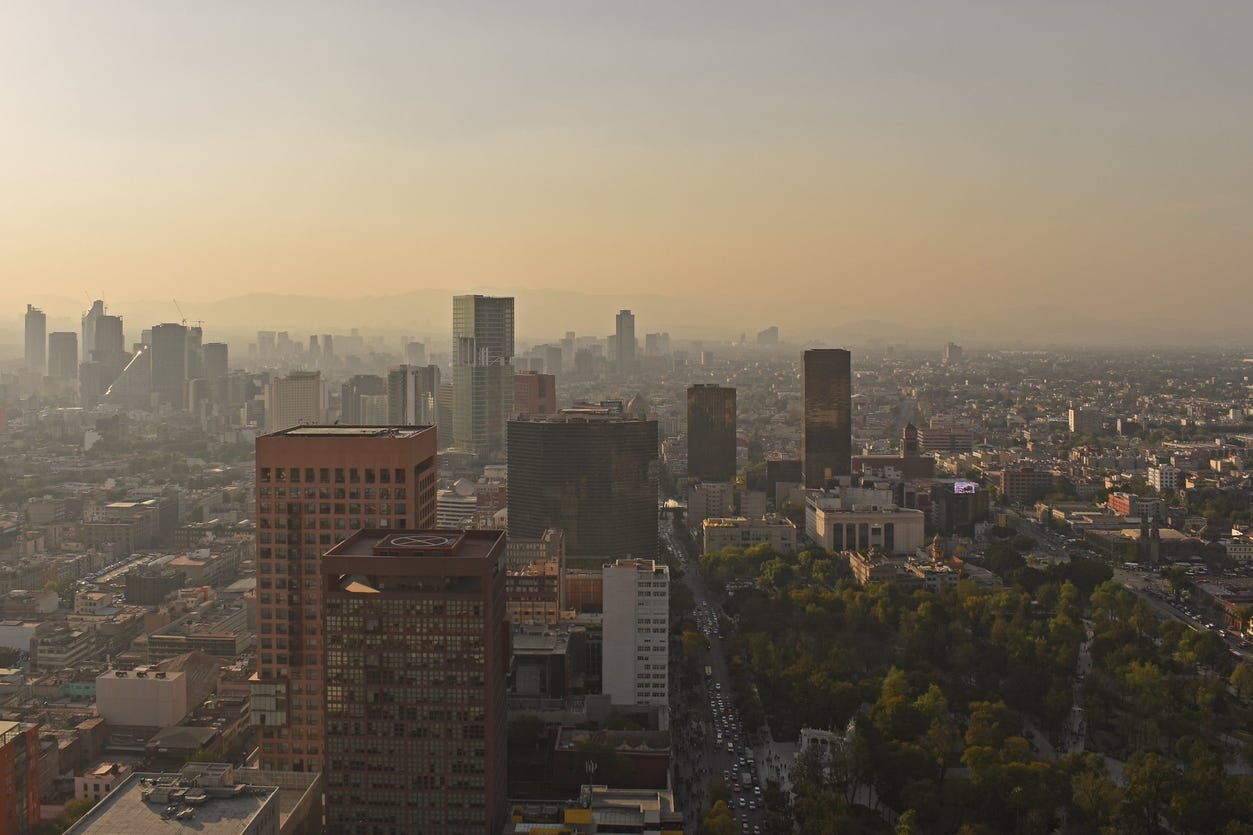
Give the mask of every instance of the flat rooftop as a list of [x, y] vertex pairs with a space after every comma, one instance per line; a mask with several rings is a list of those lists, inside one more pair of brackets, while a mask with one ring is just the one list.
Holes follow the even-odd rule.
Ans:
[[324, 558], [347, 557], [386, 557], [409, 558], [421, 557], [444, 558], [489, 558], [498, 545], [503, 548], [504, 532], [489, 530], [431, 529], [423, 530], [364, 529], [354, 534], [325, 553]]
[[315, 437], [338, 438], [405, 438], [412, 437], [428, 431], [435, 431], [434, 427], [425, 425], [397, 426], [320, 425], [301, 425], [270, 433], [263, 437]]
[[202, 805], [195, 808], [194, 815], [184, 820], [163, 817], [167, 803], [146, 803], [141, 796], [143, 778], [170, 778], [172, 775], [134, 774], [106, 796], [82, 818], [67, 830], [66, 835], [169, 835], [176, 832], [193, 831], [201, 835], [239, 835], [270, 798], [279, 790], [275, 787], [249, 787], [238, 795], [229, 797], [212, 797]]

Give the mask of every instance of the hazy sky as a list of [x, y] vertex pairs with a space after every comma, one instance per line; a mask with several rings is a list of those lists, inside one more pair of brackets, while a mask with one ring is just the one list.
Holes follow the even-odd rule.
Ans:
[[966, 303], [984, 311], [1076, 293], [1079, 304], [1118, 316], [1202, 308], [1217, 319], [1244, 317], [1253, 297], [1253, 2], [1132, 2], [597, 2], [168, 2], [9, 2], [0, 7], [0, 299], [11, 307], [36, 294], [67, 297], [214, 299], [259, 288], [333, 295], [433, 288], [532, 287], [642, 293], [790, 294], [790, 304], [834, 318], [959, 317]]

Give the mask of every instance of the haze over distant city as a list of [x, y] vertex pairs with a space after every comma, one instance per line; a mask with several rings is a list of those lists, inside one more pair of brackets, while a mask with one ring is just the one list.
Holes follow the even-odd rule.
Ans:
[[[615, 309], [633, 307], [646, 327], [727, 338], [775, 323], [797, 341], [861, 338], [1210, 343], [1237, 340], [1252, 296], [1252, 236], [1253, 59], [1246, 47], [1253, 6], [1221, 3], [946, 4], [942, 15], [927, 4], [526, 4], [522, 6], [310, 3], [200, 4], [43, 2], [9, 5], [0, 34], [0, 111], [6, 127], [0, 137], [0, 299], [11, 334], [25, 302], [71, 322], [98, 296], [139, 324], [179, 318], [169, 298], [218, 328], [370, 326], [445, 332], [449, 296], [460, 291], [517, 295], [520, 335], [610, 331]], [[308, 301], [246, 297], [255, 292], [308, 296]]]

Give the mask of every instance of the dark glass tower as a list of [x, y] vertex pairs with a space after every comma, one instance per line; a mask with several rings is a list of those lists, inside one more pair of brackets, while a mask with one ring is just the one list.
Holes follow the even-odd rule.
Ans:
[[616, 360], [618, 371], [624, 374], [634, 372], [636, 364], [635, 351], [636, 347], [635, 326], [635, 317], [631, 311], [624, 309], [617, 314], [615, 322]]
[[618, 414], [603, 408], [565, 409], [555, 415], [536, 415], [508, 421], [508, 515], [510, 536], [537, 539], [550, 527], [565, 530], [567, 552], [571, 557], [601, 560], [629, 557], [655, 558], [657, 553], [657, 422]]
[[821, 488], [828, 478], [851, 475], [851, 354], [845, 349], [815, 349], [803, 352], [802, 380], [804, 403], [802, 445], [805, 488]]
[[41, 376], [45, 374], [47, 369], [47, 353], [46, 316], [43, 311], [28, 304], [24, 322], [25, 328], [25, 363], [27, 368]]
[[326, 809], [328, 832], [362, 835], [381, 833], [453, 833], [495, 835], [503, 830], [506, 810], [506, 683], [509, 639], [505, 600], [505, 535], [498, 531], [405, 530], [363, 530], [328, 551], [319, 562], [325, 681]]
[[48, 335], [48, 376], [55, 381], [64, 382], [76, 380], [78, 368], [78, 350], [77, 333], [72, 331], [54, 332]]
[[710, 384], [696, 384], [687, 389], [688, 471], [690, 481], [733, 481], [736, 475], [736, 389]]
[[182, 324], [167, 323], [155, 326], [152, 330], [151, 342], [151, 384], [160, 404], [182, 408], [184, 400], [184, 387], [187, 379], [188, 339], [187, 328]]

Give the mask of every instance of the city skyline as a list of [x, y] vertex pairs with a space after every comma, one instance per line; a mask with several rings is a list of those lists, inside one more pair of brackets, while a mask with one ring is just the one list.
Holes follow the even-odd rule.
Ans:
[[[1220, 327], [1253, 298], [1242, 268], [1248, 259], [1250, 63], [1242, 44], [1253, 10], [1232, 5], [1147, 3], [1009, 10], [958, 2], [945, 10], [806, 3], [779, 10], [734, 3], [712, 14], [645, 3], [607, 11], [560, 3], [542, 11], [273, 5], [227, 10], [130, 3], [120, 13], [71, 2], [17, 5], [0, 37], [11, 83], [0, 96], [6, 123], [0, 220], [12, 234], [0, 261], [0, 302], [48, 304], [29, 290], [79, 301], [85, 290], [117, 307], [175, 296], [198, 304], [258, 288], [339, 298], [392, 295], [416, 287], [504, 294], [617, 289], [694, 301], [708, 293], [770, 297], [807, 296], [791, 321], [770, 310], [785, 332], [874, 318], [884, 309], [910, 323], [959, 314], [985, 316], [1075, 296], [1098, 319], [1116, 309], [1124, 319], [1171, 319], [1176, 288], [1221, 300]], [[631, 307], [644, 322], [649, 309], [626, 297], [604, 308]]]

